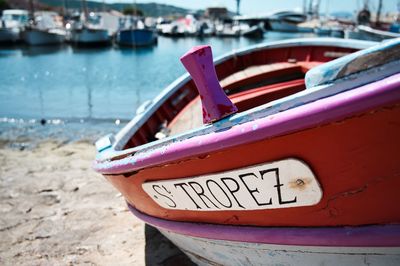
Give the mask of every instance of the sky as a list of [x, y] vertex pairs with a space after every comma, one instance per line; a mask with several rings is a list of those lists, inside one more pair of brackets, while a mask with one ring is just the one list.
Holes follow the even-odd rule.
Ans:
[[[302, 11], [303, 0], [241, 0], [240, 7], [241, 14], [248, 15], [258, 15], [267, 14], [279, 10], [293, 10]], [[153, 2], [172, 5], [189, 9], [204, 9], [213, 6], [223, 6], [232, 11], [236, 11], [236, 0], [137, 0], [136, 3], [148, 3]], [[364, 0], [321, 0], [320, 8], [320, 12], [325, 13], [327, 9], [329, 12], [344, 11], [353, 12], [360, 9], [363, 5]], [[394, 13], [397, 9], [397, 4], [400, 0], [383, 0], [383, 11]], [[378, 6], [378, 0], [368, 0], [370, 4], [369, 6], [372, 11], [376, 11]], [[132, 3], [134, 0], [105, 0], [105, 2], [110, 3], [119, 2]]]

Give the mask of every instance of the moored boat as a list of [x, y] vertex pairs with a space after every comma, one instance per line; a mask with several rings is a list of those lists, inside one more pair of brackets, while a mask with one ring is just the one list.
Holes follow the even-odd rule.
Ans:
[[154, 30], [150, 29], [123, 29], [125, 30], [121, 30], [117, 33], [117, 37], [116, 40], [119, 45], [126, 46], [148, 46], [157, 43], [157, 36]]
[[66, 33], [64, 30], [60, 29], [51, 29], [43, 30], [35, 28], [27, 28], [23, 33], [23, 38], [26, 43], [30, 45], [53, 45], [62, 44], [65, 40]]
[[241, 35], [245, 37], [252, 38], [263, 38], [264, 34], [264, 26], [262, 22], [261, 24], [255, 25], [252, 26], [245, 30], [242, 30]]
[[75, 45], [80, 46], [106, 46], [111, 45], [111, 37], [108, 30], [103, 24], [103, 19], [100, 13], [88, 12], [86, 0], [81, 0], [83, 7], [83, 11], [79, 22], [73, 24], [71, 31], [70, 37], [70, 42]]
[[105, 29], [94, 28], [83, 26], [84, 27], [73, 29], [72, 31], [70, 40], [72, 44], [79, 46], [103, 46], [111, 45], [111, 39], [109, 35], [107, 30]]
[[373, 41], [379, 41], [396, 38], [400, 38], [400, 33], [393, 32], [377, 29], [375, 29], [369, 26], [363, 25], [359, 25], [353, 30], [349, 30], [345, 33], [347, 38], [366, 40]]
[[25, 28], [22, 34], [22, 38], [27, 44], [35, 46], [38, 45], [53, 45], [62, 44], [65, 40], [66, 36], [66, 32], [62, 25], [60, 21], [57, 25], [57, 17], [59, 17], [57, 13], [48, 11], [34, 12], [32, 9], [31, 14], [32, 19], [30, 24]]
[[117, 33], [116, 37], [116, 41], [119, 45], [124, 46], [130, 46], [134, 47], [143, 46], [148, 46], [157, 43], [157, 34], [154, 30], [150, 28], [146, 28], [144, 24], [140, 20], [136, 20], [130, 17], [129, 21], [129, 25], [127, 26], [127, 19], [120, 21], [121, 29]]
[[288, 11], [281, 11], [283, 12], [278, 12], [270, 16], [268, 20], [269, 24], [269, 28], [274, 31], [287, 32], [311, 32], [314, 30], [313, 29], [306, 27], [302, 27], [298, 25], [306, 21], [307, 17], [307, 16], [301, 13]]
[[3, 10], [1, 19], [0, 20], [0, 44], [5, 43], [13, 43], [17, 42], [21, 40], [21, 36], [20, 35], [22, 30], [28, 22], [28, 11], [24, 10], [14, 9], [7, 10]]
[[221, 24], [217, 24], [215, 28], [215, 35], [219, 37], [240, 37], [241, 33], [241, 28], [239, 24], [237, 23], [225, 23]]
[[95, 170], [101, 173], [123, 194], [132, 212], [144, 221], [157, 227], [194, 261], [200, 264], [242, 265], [251, 263], [256, 264], [328, 265], [365, 263], [395, 265], [400, 262], [400, 210], [397, 205], [400, 167], [398, 162], [400, 103], [400, 39], [371, 47], [375, 43], [351, 40], [331, 39], [302, 39], [265, 44], [226, 55], [216, 60], [214, 71], [209, 47], [197, 47], [182, 57], [182, 61], [192, 77], [185, 75], [173, 83], [158, 97], [138, 110], [136, 117], [115, 136], [107, 136], [96, 143], [98, 152], [94, 165]]

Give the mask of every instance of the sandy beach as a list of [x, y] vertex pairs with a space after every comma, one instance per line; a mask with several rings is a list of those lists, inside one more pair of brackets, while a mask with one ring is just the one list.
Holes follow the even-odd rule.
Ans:
[[44, 141], [31, 148], [11, 148], [7, 141], [0, 141], [0, 148], [0, 261], [0, 265], [192, 265], [185, 255], [155, 229], [145, 225], [128, 211], [123, 198], [103, 177], [92, 170], [91, 165], [95, 153], [93, 145], [87, 141], [80, 141], [72, 143], [65, 143], [57, 141]]

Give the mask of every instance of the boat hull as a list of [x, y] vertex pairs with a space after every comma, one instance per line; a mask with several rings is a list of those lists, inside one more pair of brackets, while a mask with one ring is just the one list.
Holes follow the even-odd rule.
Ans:
[[119, 45], [126, 46], [147, 46], [155, 44], [157, 40], [157, 37], [155, 32], [151, 30], [145, 29], [133, 29], [131, 30], [122, 30], [118, 32], [116, 41]]
[[361, 265], [365, 264], [372, 265], [399, 265], [400, 261], [400, 248], [352, 247], [324, 247], [306, 246], [278, 245], [251, 243], [246, 243], [235, 241], [218, 240], [187, 236], [163, 230], [160, 230], [162, 234], [168, 238], [177, 246], [194, 262], [198, 265], [284, 265], [305, 265], [309, 266], [314, 265]]
[[250, 38], [263, 38], [264, 32], [263, 28], [260, 26], [254, 26], [249, 29], [245, 31], [242, 32], [242, 36]]
[[287, 22], [283, 20], [270, 20], [269, 23], [271, 30], [275, 31], [286, 32], [298, 32], [309, 33], [313, 32], [313, 29], [312, 28], [300, 27], [296, 24]]
[[367, 262], [373, 265], [398, 265], [400, 261], [400, 225], [385, 226], [335, 227], [318, 227], [314, 228], [306, 227], [288, 227], [284, 228], [268, 227], [229, 226], [169, 221], [149, 216], [139, 212], [133, 207], [129, 206], [132, 213], [140, 219], [156, 228], [176, 245], [198, 265], [328, 265], [360, 265]]
[[103, 29], [89, 29], [85, 28], [83, 29], [77, 30], [73, 30], [71, 36], [71, 42], [76, 45], [84, 46], [105, 45], [110, 45], [111, 43], [111, 39], [109, 35], [107, 30]]
[[33, 46], [42, 45], [53, 45], [62, 44], [65, 40], [65, 34], [61, 34], [54, 32], [45, 31], [32, 29], [33, 30], [26, 30], [23, 34], [23, 38], [25, 42], [29, 45], [35, 45]]
[[359, 26], [353, 31], [349, 31], [345, 32], [346, 38], [355, 39], [374, 41], [378, 41], [379, 42], [385, 40], [396, 38], [400, 38], [400, 33], [396, 33], [385, 31], [374, 29], [370, 27], [366, 26]]
[[0, 28], [0, 44], [5, 43], [14, 43], [20, 41], [20, 30], [17, 28]]

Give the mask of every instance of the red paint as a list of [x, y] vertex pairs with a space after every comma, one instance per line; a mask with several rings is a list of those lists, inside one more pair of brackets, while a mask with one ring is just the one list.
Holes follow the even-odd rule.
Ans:
[[[400, 105], [373, 110], [348, 119], [286, 135], [212, 153], [206, 158], [184, 158], [177, 162], [141, 170], [134, 177], [124, 178], [122, 174], [105, 176], [125, 197], [133, 205], [141, 211], [150, 215], [171, 220], [243, 225], [272, 226], [329, 226], [369, 224], [400, 223], [400, 209], [398, 205], [400, 201], [400, 167], [398, 156], [400, 145], [398, 138], [400, 134]], [[167, 210], [158, 206], [141, 188], [142, 182], [153, 180], [162, 180], [189, 177], [230, 170], [256, 164], [284, 159], [294, 157], [303, 160], [311, 167], [322, 187], [323, 197], [320, 203], [314, 206], [272, 210], [204, 212]], [[234, 215], [239, 219], [231, 219]]]

